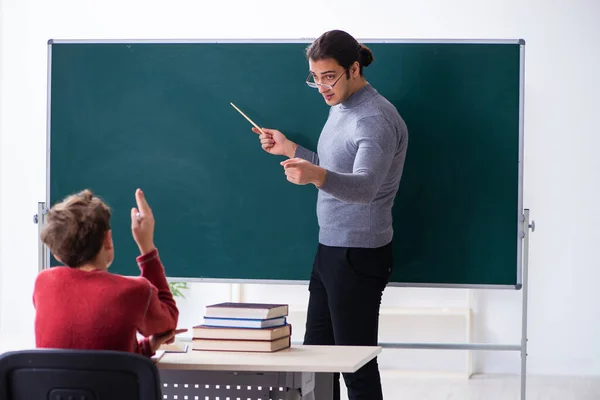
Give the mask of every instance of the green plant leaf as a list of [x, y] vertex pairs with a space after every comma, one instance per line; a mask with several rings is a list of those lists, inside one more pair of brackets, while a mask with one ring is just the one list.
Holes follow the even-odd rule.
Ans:
[[187, 282], [169, 282], [169, 287], [174, 297], [180, 297], [185, 299], [186, 297], [183, 295], [182, 290], [187, 289], [189, 289], [188, 284]]

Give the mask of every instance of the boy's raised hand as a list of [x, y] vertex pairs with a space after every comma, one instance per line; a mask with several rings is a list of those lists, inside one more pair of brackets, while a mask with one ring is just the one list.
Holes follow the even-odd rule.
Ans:
[[141, 254], [146, 254], [155, 249], [153, 238], [155, 221], [151, 210], [141, 189], [137, 189], [135, 193], [137, 208], [132, 208], [131, 211], [132, 235], [138, 246]]

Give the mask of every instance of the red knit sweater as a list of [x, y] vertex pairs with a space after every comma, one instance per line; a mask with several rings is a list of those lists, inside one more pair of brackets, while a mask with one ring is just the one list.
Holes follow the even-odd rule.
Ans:
[[[176, 329], [179, 313], [166, 279], [163, 266], [156, 249], [149, 253], [136, 258], [141, 271], [141, 277], [127, 277], [98, 270], [85, 272], [79, 269], [60, 266], [51, 268], [40, 273], [35, 281], [33, 300], [36, 311], [35, 322], [36, 347], [41, 348], [99, 349], [135, 352], [149, 356], [154, 355], [147, 336]], [[137, 331], [145, 337], [138, 343], [136, 336]]]

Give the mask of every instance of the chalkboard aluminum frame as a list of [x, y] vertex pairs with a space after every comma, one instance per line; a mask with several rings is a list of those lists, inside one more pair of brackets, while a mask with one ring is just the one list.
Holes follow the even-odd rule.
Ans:
[[[517, 236], [516, 285], [455, 284], [429, 283], [416, 283], [390, 282], [387, 286], [410, 287], [493, 289], [521, 289], [523, 285], [523, 263], [528, 261], [523, 259], [523, 239], [526, 233], [523, 227], [524, 218], [523, 209], [523, 180], [524, 146], [524, 65], [525, 40], [521, 39], [357, 39], [363, 43], [464, 43], [487, 44], [520, 44], [519, 109], [518, 179], [518, 191]], [[40, 232], [44, 221], [43, 217], [47, 211], [46, 205], [50, 203], [51, 145], [51, 88], [52, 44], [71, 44], [152, 43], [175, 43], [179, 44], [192, 43], [300, 43], [309, 44], [316, 38], [301, 38], [297, 39], [130, 39], [69, 39], [59, 40], [49, 39], [48, 44], [47, 91], [46, 174], [46, 201], [38, 204], [38, 214], [33, 218], [37, 221], [37, 215], [41, 215], [42, 224], [38, 227]], [[308, 281], [299, 280], [239, 279], [170, 277], [169, 281], [208, 282], [222, 283], [283, 284], [308, 284]], [[49, 267], [51, 254], [44, 245], [40, 243], [40, 248], [39, 263], [39, 271]]]

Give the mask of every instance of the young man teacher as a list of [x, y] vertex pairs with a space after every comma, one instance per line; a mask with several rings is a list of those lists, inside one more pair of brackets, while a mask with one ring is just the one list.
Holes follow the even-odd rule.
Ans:
[[[320, 135], [316, 153], [288, 140], [279, 130], [263, 128], [264, 133], [252, 128], [259, 136], [262, 148], [270, 154], [284, 155], [289, 158], [281, 163], [288, 181], [298, 185], [313, 184], [318, 188], [317, 213], [319, 228], [319, 242], [309, 283], [310, 293], [304, 343], [308, 345], [377, 345], [379, 312], [382, 295], [393, 269], [392, 228], [392, 208], [401, 178], [408, 144], [408, 135], [406, 125], [394, 106], [366, 81], [362, 70], [374, 60], [372, 52], [346, 32], [335, 30], [324, 33], [308, 47], [307, 52], [310, 73], [307, 82], [308, 86], [316, 88], [330, 107], [330, 113]], [[344, 374], [350, 400], [377, 400], [383, 397], [376, 357], [354, 374]], [[340, 399], [339, 374], [334, 379], [334, 399]]]

